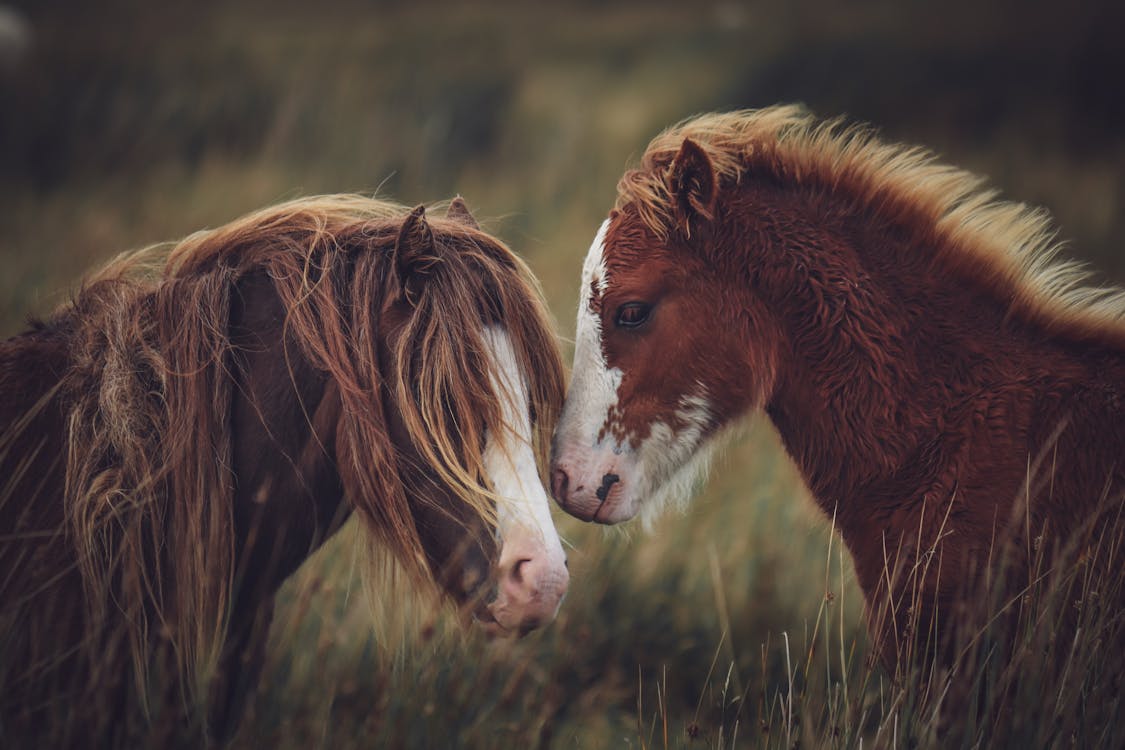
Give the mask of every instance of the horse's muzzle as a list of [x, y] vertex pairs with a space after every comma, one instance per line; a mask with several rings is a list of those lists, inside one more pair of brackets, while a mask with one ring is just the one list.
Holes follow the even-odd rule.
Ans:
[[488, 629], [508, 634], [524, 634], [554, 621], [569, 584], [569, 574], [566, 557], [559, 545], [547, 545], [538, 540], [534, 533], [505, 542], [496, 571], [497, 580], [496, 599], [487, 606], [496, 626]]

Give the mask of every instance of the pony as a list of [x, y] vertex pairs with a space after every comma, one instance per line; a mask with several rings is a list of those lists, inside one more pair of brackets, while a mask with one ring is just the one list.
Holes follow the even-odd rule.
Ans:
[[417, 582], [435, 581], [464, 614], [494, 633], [522, 633], [552, 621], [569, 583], [566, 562], [537, 466], [545, 466], [549, 437], [563, 399], [564, 374], [555, 336], [536, 280], [514, 252], [481, 229], [458, 196], [441, 216], [357, 195], [329, 195], [285, 202], [169, 245], [124, 254], [91, 276], [70, 302], [0, 346], [0, 600], [1, 604], [0, 735], [5, 742], [37, 738], [53, 745], [128, 744], [189, 728], [219, 739], [230, 735], [260, 668], [278, 586], [354, 512], [374, 547], [389, 550]]
[[892, 672], [916, 645], [945, 659], [947, 634], [975, 590], [1001, 578], [996, 568], [1004, 555], [1020, 573], [994, 589], [1018, 596], [1066, 550], [1100, 564], [1104, 582], [1116, 579], [1125, 497], [1125, 291], [1090, 285], [1086, 270], [1060, 257], [1047, 214], [997, 199], [978, 179], [919, 149], [884, 142], [867, 127], [820, 120], [795, 105], [757, 110], [702, 115], [673, 126], [652, 140], [639, 165], [620, 178], [616, 205], [598, 231], [582, 270], [572, 382], [554, 438], [551, 471], [552, 494], [566, 511], [584, 520], [612, 525], [638, 515], [650, 521], [668, 501], [684, 499], [727, 429], [751, 412], [765, 411], [819, 506], [839, 531], [853, 559], [875, 651]]

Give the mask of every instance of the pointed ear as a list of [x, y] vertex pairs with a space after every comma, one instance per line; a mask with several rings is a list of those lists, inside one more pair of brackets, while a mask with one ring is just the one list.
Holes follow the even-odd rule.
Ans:
[[713, 220], [718, 188], [718, 179], [710, 159], [703, 148], [690, 139], [685, 139], [680, 149], [669, 168], [669, 188], [675, 204], [675, 215], [681, 229], [690, 237], [690, 223], [698, 218], [707, 221]]
[[463, 199], [458, 194], [451, 202], [446, 213], [446, 218], [457, 222], [474, 229], [479, 230], [480, 226], [472, 215]]
[[427, 276], [441, 259], [436, 255], [434, 236], [432, 230], [425, 218], [425, 205], [418, 205], [404, 220], [397, 238], [394, 253], [394, 265], [405, 296], [412, 305], [416, 303]]

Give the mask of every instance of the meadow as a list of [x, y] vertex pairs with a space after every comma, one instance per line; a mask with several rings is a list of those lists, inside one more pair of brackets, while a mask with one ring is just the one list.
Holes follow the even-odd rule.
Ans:
[[[19, 4], [34, 35], [27, 55], [0, 68], [0, 334], [15, 334], [30, 314], [47, 314], [91, 269], [121, 251], [179, 237], [287, 197], [353, 190], [415, 204], [463, 195], [481, 222], [526, 258], [541, 281], [569, 357], [581, 258], [614, 197], [616, 179], [659, 129], [695, 112], [802, 100], [816, 113], [871, 121], [889, 138], [930, 146], [945, 159], [988, 177], [1006, 196], [1049, 208], [1074, 253], [1111, 281], [1125, 281], [1125, 99], [1107, 71], [1125, 69], [1125, 52], [1116, 40], [1125, 12], [1102, 6], [951, 2], [936, 7], [888, 2], [841, 6], [818, 0], [781, 4], [588, 3], [202, 2], [168, 8], [120, 0], [96, 4], [39, 0]], [[517, 641], [490, 641], [399, 580], [391, 564], [365, 584], [368, 551], [351, 524], [313, 557], [282, 591], [261, 684], [232, 746], [239, 748], [464, 747], [473, 748], [858, 747], [1125, 746], [1119, 691], [1125, 660], [1105, 643], [1120, 616], [1094, 605], [1108, 590], [1075, 570], [1034, 593], [1043, 606], [1023, 621], [1011, 663], [994, 657], [1004, 649], [983, 637], [965, 657], [962, 673], [982, 690], [951, 711], [943, 675], [885, 674], [870, 660], [859, 591], [833, 522], [817, 510], [764, 416], [736, 435], [685, 513], [669, 513], [652, 528], [596, 528], [554, 513], [570, 554], [571, 590], [555, 624]], [[1075, 600], [1088, 602], [1079, 638], [1060, 644], [1052, 626]]]

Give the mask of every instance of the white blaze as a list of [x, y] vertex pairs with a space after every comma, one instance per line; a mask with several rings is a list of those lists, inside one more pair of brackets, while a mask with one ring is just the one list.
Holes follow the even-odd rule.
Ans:
[[494, 490], [502, 499], [497, 508], [498, 528], [501, 544], [499, 567], [504, 572], [520, 560], [529, 557], [542, 561], [541, 569], [546, 578], [536, 583], [545, 593], [558, 585], [565, 589], [567, 575], [565, 565], [566, 556], [551, 517], [549, 499], [540, 479], [534, 452], [528, 404], [528, 388], [513, 349], [509, 335], [501, 328], [493, 326], [485, 329], [484, 338], [494, 362], [492, 387], [500, 400], [503, 425], [489, 426], [484, 452], [484, 466]]
[[[593, 494], [608, 473], [617, 474], [620, 485], [611, 511], [619, 518], [639, 514], [647, 526], [668, 505], [685, 503], [706, 471], [716, 440], [707, 433], [714, 415], [704, 384], [698, 382], [696, 392], [681, 395], [675, 413], [675, 429], [665, 421], [653, 422], [646, 437], [634, 447], [628, 440], [622, 445], [611, 435], [597, 439], [613, 407], [618, 404], [618, 390], [624, 373], [618, 368], [610, 368], [603, 353], [601, 318], [591, 310], [591, 299], [595, 289], [601, 295], [608, 287], [605, 262], [605, 239], [609, 220], [602, 223], [584, 262], [577, 319], [572, 381], [556, 433], [556, 456], [568, 473], [569, 501], [592, 513]], [[675, 363], [651, 363], [655, 367]]]
[[575, 354], [572, 372], [572, 381], [559, 427], [562, 438], [591, 447], [596, 443], [598, 434], [606, 422], [610, 408], [617, 403], [617, 393], [622, 377], [621, 369], [608, 367], [602, 351], [601, 340], [602, 334], [600, 318], [591, 309], [592, 288], [596, 286], [603, 293], [607, 285], [604, 257], [604, 241], [609, 222], [608, 218], [599, 228], [583, 265], [576, 331]]

